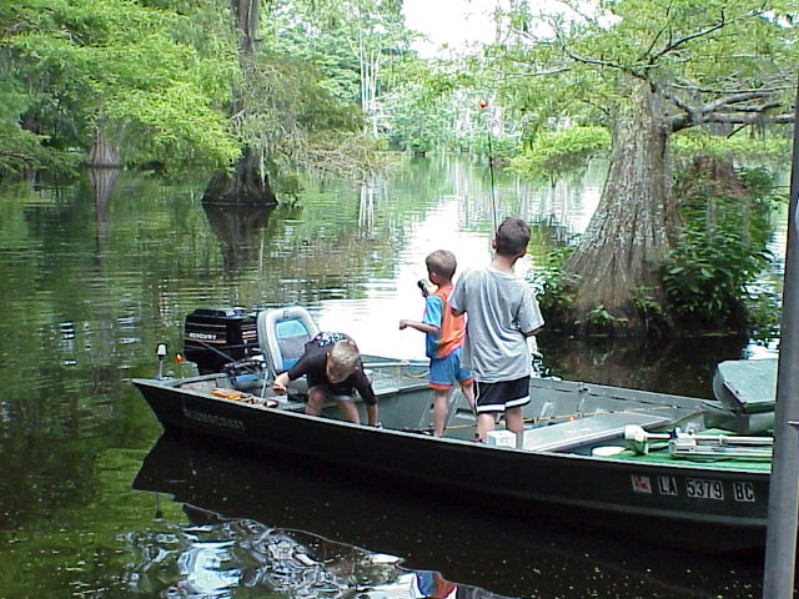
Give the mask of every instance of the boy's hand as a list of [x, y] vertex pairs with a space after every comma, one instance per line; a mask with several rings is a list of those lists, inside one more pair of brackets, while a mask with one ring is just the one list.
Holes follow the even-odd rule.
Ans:
[[408, 327], [408, 320], [404, 319], [403, 319], [399, 321], [399, 330], [403, 330]]
[[281, 373], [281, 374], [277, 376], [273, 382], [272, 387], [273, 391], [274, 391], [280, 395], [287, 393], [287, 389], [288, 377], [285, 373]]

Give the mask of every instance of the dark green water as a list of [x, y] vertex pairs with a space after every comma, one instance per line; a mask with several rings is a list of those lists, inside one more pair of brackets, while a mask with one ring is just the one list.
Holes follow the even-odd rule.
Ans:
[[[310, 183], [296, 205], [269, 210], [224, 210], [200, 205], [208, 173], [173, 184], [131, 173], [66, 187], [22, 184], [0, 191], [0, 377], [0, 597], [422, 597], [435, 569], [458, 589], [438, 581], [439, 594], [461, 597], [759, 597], [762, 559], [701, 558], [564, 531], [546, 530], [546, 514], [531, 515], [533, 530], [425, 502], [401, 501], [364, 487], [352, 489], [325, 473], [304, 474], [263, 461], [264, 456], [235, 456], [160, 441], [161, 428], [126, 379], [155, 373], [154, 347], [160, 340], [179, 352], [183, 317], [197, 307], [297, 304], [308, 306], [323, 328], [350, 332], [367, 353], [409, 357], [423, 356], [422, 335], [397, 329], [398, 319], [419, 317], [423, 308], [415, 282], [424, 275], [424, 255], [442, 246], [456, 252], [461, 267], [487, 262], [494, 219], [519, 214], [534, 224], [534, 241], [520, 271], [539, 268], [550, 245], [586, 225], [601, 190], [601, 173], [589, 173], [584, 184], [538, 188], [500, 177], [492, 199], [487, 170], [463, 160], [442, 158], [408, 163], [402, 170], [362, 190], [340, 183]], [[547, 334], [540, 340], [548, 372], [559, 377], [706, 396], [715, 363], [756, 350], [734, 340], [718, 339], [652, 346], [599, 339], [586, 343]], [[168, 371], [188, 375], [191, 365], [169, 363]]]

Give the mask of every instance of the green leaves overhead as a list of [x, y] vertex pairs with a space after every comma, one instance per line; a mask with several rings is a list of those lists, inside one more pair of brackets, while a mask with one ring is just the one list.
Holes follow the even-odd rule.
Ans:
[[545, 13], [522, 8], [507, 15], [510, 28], [498, 64], [504, 71], [503, 97], [528, 116], [528, 131], [532, 134], [549, 118], [567, 116], [580, 119], [594, 119], [613, 114], [619, 104], [627, 101], [629, 77], [644, 81], [663, 98], [662, 110], [673, 130], [714, 122], [741, 125], [753, 124], [759, 115], [782, 118], [790, 107], [795, 86], [797, 60], [795, 3], [782, 1], [726, 0], [697, 1], [693, 0], [622, 0], [592, 4], [565, 2]]
[[367, 141], [359, 138], [368, 128], [374, 138], [384, 130], [383, 100], [403, 77], [394, 65], [406, 58], [410, 37], [404, 28], [400, 0], [278, 0], [265, 2], [252, 53], [240, 58], [234, 6], [227, 0], [22, 0], [0, 4], [0, 22], [11, 24], [0, 31], [0, 71], [4, 83], [0, 92], [12, 109], [3, 112], [0, 133], [7, 152], [0, 157], [0, 172], [48, 164], [57, 156], [86, 156], [98, 132], [120, 151], [125, 164], [159, 162], [168, 167], [189, 163], [227, 168], [236, 160], [245, 144], [273, 168], [319, 157], [313, 146], [366, 149]]
[[[8, 74], [28, 89], [28, 107], [23, 116], [56, 147], [88, 149], [96, 127], [126, 149], [130, 160], [145, 157], [171, 164], [198, 159], [225, 166], [238, 154], [238, 146], [225, 136], [227, 103], [231, 82], [239, 77], [233, 34], [229, 29], [230, 15], [227, 3], [205, 0], [193, 4], [194, 14], [180, 14], [168, 1], [154, 7], [129, 0], [24, 0], [3, 8], [2, 20], [17, 23], [0, 38], [0, 45], [9, 61]], [[197, 35], [204, 10], [216, 15], [214, 28]]]

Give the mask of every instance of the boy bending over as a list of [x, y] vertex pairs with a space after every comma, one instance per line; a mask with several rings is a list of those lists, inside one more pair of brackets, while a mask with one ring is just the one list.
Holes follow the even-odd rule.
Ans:
[[376, 398], [370, 382], [364, 372], [359, 350], [354, 341], [347, 334], [331, 332], [321, 332], [305, 344], [304, 353], [289, 370], [278, 375], [272, 385], [273, 390], [279, 394], [286, 394], [288, 382], [306, 375], [309, 387], [306, 414], [319, 415], [324, 404], [329, 398], [333, 398], [347, 420], [356, 424], [360, 424], [359, 414], [353, 398], [355, 388], [366, 405], [369, 426], [378, 426], [378, 411]]

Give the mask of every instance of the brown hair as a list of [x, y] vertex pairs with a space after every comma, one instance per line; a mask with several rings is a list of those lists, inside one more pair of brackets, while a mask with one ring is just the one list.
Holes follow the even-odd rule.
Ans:
[[519, 255], [526, 250], [531, 236], [531, 232], [529, 227], [524, 220], [519, 218], [507, 217], [498, 227], [495, 239], [497, 253], [506, 257], [511, 257]]
[[455, 255], [451, 252], [443, 249], [434, 251], [427, 256], [425, 261], [428, 271], [449, 279], [453, 277], [457, 267], [457, 261]]

